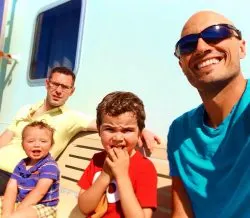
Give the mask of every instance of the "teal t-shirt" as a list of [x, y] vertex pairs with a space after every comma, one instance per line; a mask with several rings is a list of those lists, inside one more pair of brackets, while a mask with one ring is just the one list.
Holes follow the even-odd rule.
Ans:
[[168, 155], [170, 166], [170, 176], [178, 176], [182, 179], [192, 204], [192, 208], [196, 218], [241, 218], [250, 217], [250, 83], [248, 80], [246, 88], [240, 100], [233, 108], [231, 112], [217, 128], [212, 128], [204, 124], [204, 106], [202, 105], [195, 109], [184, 114], [175, 120], [170, 127], [168, 138]]

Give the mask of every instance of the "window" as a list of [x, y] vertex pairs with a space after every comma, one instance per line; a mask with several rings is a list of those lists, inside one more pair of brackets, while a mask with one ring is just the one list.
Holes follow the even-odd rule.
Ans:
[[39, 14], [37, 18], [34, 40], [33, 49], [31, 60], [29, 75], [30, 80], [34, 80], [46, 78], [48, 73], [51, 68], [58, 66], [65, 66], [73, 70], [75, 69], [76, 59], [78, 55], [77, 52], [79, 39], [78, 39], [80, 27], [83, 25], [81, 21], [81, 12], [82, 8], [83, 0], [72, 0], [65, 3], [45, 11]]

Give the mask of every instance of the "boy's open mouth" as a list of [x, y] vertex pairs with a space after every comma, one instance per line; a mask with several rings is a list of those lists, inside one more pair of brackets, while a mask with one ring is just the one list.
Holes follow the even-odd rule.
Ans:
[[40, 155], [41, 151], [39, 150], [32, 150], [32, 154], [36, 156]]

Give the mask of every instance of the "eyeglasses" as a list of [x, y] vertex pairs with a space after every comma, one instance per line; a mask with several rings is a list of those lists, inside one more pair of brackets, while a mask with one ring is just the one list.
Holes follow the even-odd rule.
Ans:
[[72, 86], [69, 86], [59, 83], [49, 80], [49, 84], [50, 88], [54, 90], [58, 88], [60, 85], [62, 90], [64, 92], [69, 92], [72, 88]]
[[232, 25], [228, 24], [216, 24], [218, 25], [213, 25], [208, 27], [201, 32], [200, 33], [187, 35], [183, 37], [176, 43], [175, 50], [175, 55], [178, 59], [182, 55], [191, 53], [195, 51], [197, 47], [197, 45], [199, 38], [201, 38], [207, 43], [211, 44], [215, 44], [223, 40], [231, 37], [234, 36], [240, 40], [242, 39], [242, 37], [241, 33], [237, 28]]

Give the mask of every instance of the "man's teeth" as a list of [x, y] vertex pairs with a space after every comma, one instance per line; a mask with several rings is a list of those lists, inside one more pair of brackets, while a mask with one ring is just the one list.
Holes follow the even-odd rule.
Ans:
[[212, 59], [210, 59], [203, 62], [199, 64], [198, 65], [198, 69], [205, 67], [212, 64], [216, 64], [219, 63], [219, 60], [214, 58]]

